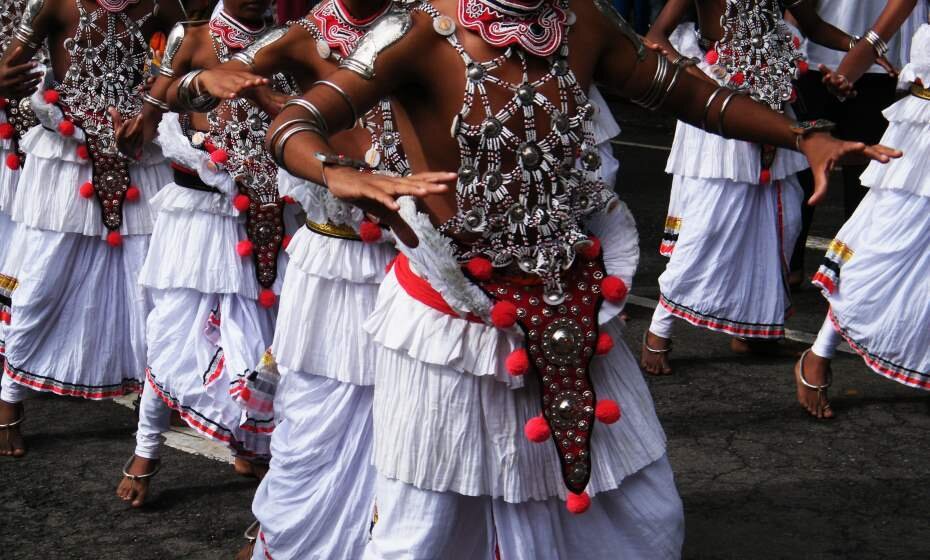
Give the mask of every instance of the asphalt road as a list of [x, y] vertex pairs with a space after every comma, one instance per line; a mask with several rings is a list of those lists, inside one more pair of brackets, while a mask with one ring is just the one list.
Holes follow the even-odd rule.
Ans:
[[[676, 376], [649, 380], [660, 416], [668, 435], [670, 455], [687, 512], [686, 559], [930, 559], [930, 540], [923, 531], [930, 515], [930, 490], [923, 480], [928, 457], [926, 433], [930, 433], [930, 400], [925, 393], [903, 387], [872, 374], [857, 357], [842, 353], [835, 362], [834, 405], [839, 417], [831, 422], [815, 423], [795, 404], [791, 358], [756, 359], [732, 355], [726, 337], [681, 325], [673, 359]], [[96, 403], [58, 398], [30, 400], [25, 431], [31, 448], [27, 459], [0, 461], [0, 560], [70, 559], [135, 560], [175, 559], [230, 559], [242, 543], [240, 534], [251, 521], [249, 506], [256, 483], [236, 476], [228, 464], [167, 448], [163, 469], [154, 482], [154, 501], [142, 511], [132, 511], [113, 496], [123, 463], [132, 451], [135, 421], [131, 410], [113, 403]], [[657, 296], [656, 279], [665, 262], [657, 253], [671, 181], [662, 172], [666, 155], [662, 149], [616, 146], [621, 162], [620, 191], [639, 223], [643, 257], [633, 294], [648, 299]], [[624, 129], [621, 141], [662, 146], [669, 144], [671, 123], [625, 106], [618, 109]], [[820, 296], [812, 288], [798, 294], [789, 328], [815, 333], [826, 309]], [[818, 212], [812, 234], [830, 238], [842, 222], [838, 197], [834, 193]], [[627, 343], [636, 348], [652, 310], [631, 305]], [[815, 266], [823, 252], [808, 251], [809, 266]], [[789, 347], [801, 351], [804, 345], [790, 342]]]

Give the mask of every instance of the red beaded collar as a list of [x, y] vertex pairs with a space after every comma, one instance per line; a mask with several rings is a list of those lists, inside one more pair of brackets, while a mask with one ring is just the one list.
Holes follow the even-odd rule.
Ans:
[[359, 19], [352, 16], [340, 0], [330, 0], [319, 3], [311, 12], [311, 16], [326, 42], [332, 49], [336, 49], [343, 56], [348, 56], [354, 49], [359, 40], [365, 35], [368, 27], [390, 9], [390, 0], [384, 2], [384, 6], [369, 17], [363, 19]]
[[517, 44], [529, 53], [543, 57], [553, 54], [561, 44], [568, 17], [564, 9], [555, 4], [554, 0], [458, 0], [458, 19], [465, 28], [479, 33], [484, 41], [496, 47], [505, 47]]
[[262, 34], [266, 31], [267, 25], [257, 29], [253, 29], [238, 21], [226, 13], [225, 10], [220, 10], [218, 14], [210, 22], [209, 27], [220, 39], [227, 47], [233, 50], [240, 50], [250, 45]]

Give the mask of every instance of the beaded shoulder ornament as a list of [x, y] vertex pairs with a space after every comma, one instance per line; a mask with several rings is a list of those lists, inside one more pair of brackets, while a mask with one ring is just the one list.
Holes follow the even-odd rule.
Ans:
[[88, 12], [82, 0], [76, 0], [79, 16], [79, 22], [74, 36], [63, 41], [70, 58], [69, 66], [64, 77], [55, 89], [57, 100], [68, 120], [83, 129], [87, 139], [86, 149], [92, 164], [92, 186], [102, 208], [103, 224], [111, 232], [108, 238], [114, 245], [119, 243], [118, 231], [122, 223], [122, 207], [130, 187], [129, 160], [118, 151], [108, 109], [113, 107], [125, 118], [130, 118], [141, 111], [146, 62], [149, 52], [148, 40], [141, 29], [158, 10], [158, 0], [154, 0], [152, 9], [137, 19], [122, 11], [140, 0], [99, 1], [96, 9]]
[[[382, 8], [365, 19], [354, 18], [339, 0], [324, 0], [311, 10], [306, 17], [289, 23], [289, 25], [298, 25], [315, 38], [318, 55], [324, 59], [331, 59], [337, 64], [354, 50], [358, 42], [378, 19], [396, 6], [394, 0], [387, 0]], [[365, 161], [370, 167], [401, 176], [408, 175], [410, 170], [395, 123], [392, 107], [389, 99], [382, 99], [363, 117], [363, 123], [371, 136], [371, 145], [365, 155]]]
[[[6, 123], [0, 124], [0, 139], [8, 139], [12, 141], [13, 153], [9, 155], [6, 165], [12, 169], [19, 168], [25, 157], [19, 146], [19, 140], [29, 129], [39, 124], [31, 108], [31, 103], [28, 97], [21, 99], [0, 99], [0, 109], [5, 113]], [[13, 33], [18, 25], [27, 0], [7, 0], [0, 8], [0, 53], [5, 52], [12, 39]]]
[[[237, 208], [246, 213], [246, 230], [252, 254], [255, 260], [257, 280], [266, 291], [259, 296], [259, 302], [268, 308], [274, 303], [274, 293], [269, 291], [277, 277], [277, 260], [284, 241], [283, 202], [279, 196], [277, 180], [278, 168], [264, 146], [265, 135], [272, 119], [267, 113], [247, 99], [237, 98], [224, 101], [208, 114], [209, 134], [204, 138], [195, 134], [194, 146], [211, 151], [211, 160], [222, 167], [236, 180], [241, 192], [236, 202]], [[221, 10], [210, 22], [209, 31], [218, 61], [224, 63], [237, 51], [252, 44], [266, 30], [248, 28]], [[272, 86], [276, 91], [290, 95], [296, 94], [297, 88], [289, 77], [280, 74], [273, 77]]]

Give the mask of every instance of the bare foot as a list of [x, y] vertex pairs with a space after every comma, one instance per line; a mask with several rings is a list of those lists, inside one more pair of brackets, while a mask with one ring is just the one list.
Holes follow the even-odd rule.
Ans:
[[20, 423], [24, 417], [24, 411], [22, 403], [8, 403], [4, 401], [0, 401], [0, 424], [8, 427], [0, 428], [0, 456], [5, 456], [17, 458], [23, 457], [26, 453], [26, 448], [19, 427]]
[[731, 351], [737, 354], [751, 354], [763, 356], [782, 357], [799, 357], [796, 351], [786, 347], [778, 339], [751, 339], [736, 337], [732, 337], [730, 340]]
[[260, 522], [256, 520], [245, 530], [244, 537], [246, 538], [247, 542], [235, 557], [235, 560], [249, 560], [253, 557], [255, 545], [261, 528]]
[[832, 373], [830, 360], [820, 357], [809, 350], [802, 354], [795, 367], [795, 377], [798, 402], [814, 417], [820, 419], [830, 419], [835, 417], [827, 395], [827, 390], [832, 381]]
[[255, 542], [250, 542], [245, 544], [235, 556], [235, 560], [251, 560], [253, 556], [254, 546], [255, 548]]
[[131, 502], [132, 508], [138, 508], [144, 505], [149, 489], [150, 478], [156, 474], [159, 467], [159, 460], [142, 458], [134, 455], [129, 464], [125, 470], [124, 477], [121, 481], [116, 491], [116, 495], [124, 501]]
[[666, 338], [659, 337], [648, 330], [644, 338], [641, 356], [641, 367], [648, 375], [669, 375], [673, 373], [669, 360], [668, 355], [671, 350], [671, 340]]
[[255, 462], [244, 459], [240, 457], [235, 457], [234, 462], [234, 469], [237, 474], [244, 477], [255, 478], [259, 480], [263, 479], [269, 468], [268, 464], [263, 462]]

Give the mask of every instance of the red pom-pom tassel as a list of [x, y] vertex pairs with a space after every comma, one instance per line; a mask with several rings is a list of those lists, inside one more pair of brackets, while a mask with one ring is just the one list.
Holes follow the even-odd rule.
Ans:
[[81, 159], [87, 160], [90, 156], [87, 146], [82, 144], [76, 148], [76, 155]]
[[487, 281], [492, 277], [493, 269], [492, 263], [489, 259], [482, 257], [473, 257], [466, 263], [466, 269], [470, 275], [479, 281]]
[[379, 241], [382, 236], [382, 230], [378, 225], [368, 220], [363, 220], [359, 227], [359, 236], [364, 243], [374, 243]]
[[292, 239], [292, 235], [285, 235], [282, 240], [282, 248], [287, 249]]
[[566, 507], [570, 513], [577, 515], [586, 512], [589, 508], [591, 504], [591, 499], [587, 492], [583, 492], [579, 494], [569, 493], [567, 497]]
[[717, 63], [719, 59], [719, 53], [715, 50], [709, 50], [705, 55], [705, 59], [707, 63], [712, 65]]
[[612, 338], [609, 334], [605, 333], [600, 333], [597, 340], [596, 345], [595, 351], [597, 355], [606, 355], [612, 350], [614, 346], [614, 342]]
[[237, 243], [236, 250], [237, 254], [242, 257], [247, 257], [252, 255], [254, 248], [253, 243], [249, 240], [245, 239]]
[[292, 197], [288, 195], [286, 195], [282, 197], [282, 201], [286, 204], [296, 204], [296, 200]]
[[90, 182], [86, 182], [80, 186], [78, 192], [80, 197], [88, 199], [94, 196], [95, 190], [93, 184]]
[[228, 152], [223, 149], [216, 149], [210, 154], [210, 158], [213, 163], [218, 165], [222, 165], [229, 161], [229, 157]]
[[55, 90], [46, 90], [43, 94], [43, 98], [47, 104], [57, 104], [60, 100], [60, 94]]
[[62, 120], [58, 125], [58, 130], [60, 134], [66, 137], [70, 137], [74, 135], [76, 130], [74, 123], [68, 120]]
[[614, 276], [606, 276], [601, 283], [601, 288], [604, 298], [611, 303], [620, 303], [627, 297], [628, 289], [624, 281], [618, 277]]
[[536, 443], [541, 443], [546, 441], [550, 438], [551, 434], [550, 428], [546, 419], [542, 416], [538, 416], [530, 419], [526, 422], [524, 429], [525, 435], [529, 441]]
[[744, 84], [745, 80], [745, 75], [741, 72], [737, 72], [730, 78], [730, 82], [736, 86], [740, 86]]
[[0, 110], [4, 109], [8, 106], [9, 102], [9, 99], [0, 97]]
[[247, 211], [250, 206], [250, 200], [248, 196], [241, 194], [239, 194], [234, 197], [233, 201], [233, 205], [238, 211], [243, 212]]
[[251, 392], [249, 388], [245, 387], [243, 387], [239, 392], [239, 397], [242, 401], [247, 402], [251, 400]]
[[19, 169], [21, 164], [20, 158], [16, 153], [11, 153], [7, 155], [5, 163], [8, 168], [15, 171]]
[[5, 123], [0, 123], [0, 139], [8, 140], [12, 138], [15, 134], [15, 127], [8, 122], [3, 122]]
[[135, 186], [129, 186], [125, 194], [126, 200], [130, 202], [134, 202], [138, 201], [141, 197], [141, 192], [139, 188]]
[[760, 172], [759, 183], [763, 185], [768, 184], [771, 180], [771, 171], [768, 169], [762, 169]]
[[1, 313], [0, 311], [0, 319], [3, 323], [8, 325], [11, 324], [11, 316], [10, 312], [6, 311], [2, 311]]
[[589, 237], [590, 244], [579, 250], [579, 254], [586, 260], [595, 260], [601, 253], [602, 247], [600, 239], [594, 235]]
[[258, 297], [258, 304], [264, 308], [270, 308], [274, 306], [277, 300], [277, 296], [272, 290], [268, 289], [263, 289], [260, 293]]
[[517, 322], [517, 309], [514, 304], [506, 301], [502, 301], [494, 304], [491, 310], [491, 320], [495, 327], [502, 329], [512, 327]]
[[621, 409], [616, 401], [609, 399], [599, 399], [595, 408], [595, 415], [598, 420], [606, 424], [612, 424], [618, 421], [621, 417]]
[[530, 362], [528, 354], [525, 349], [520, 348], [520, 349], [515, 350], [505, 359], [505, 366], [509, 374], [513, 376], [521, 376], [526, 374], [529, 370], [530, 366]]
[[797, 68], [801, 75], [806, 74], [809, 70], [809, 63], [803, 60], [801, 60], [797, 62]]
[[106, 239], [108, 244], [112, 247], [119, 247], [122, 243], [122, 238], [121, 234], [117, 231], [110, 231]]

